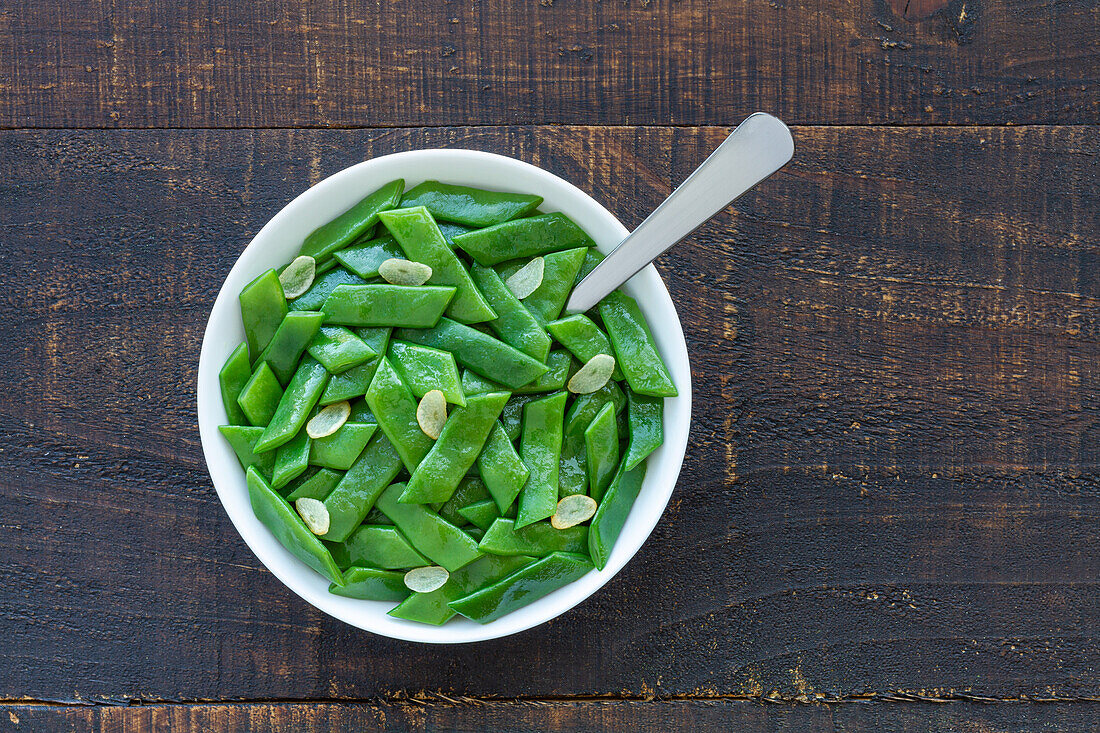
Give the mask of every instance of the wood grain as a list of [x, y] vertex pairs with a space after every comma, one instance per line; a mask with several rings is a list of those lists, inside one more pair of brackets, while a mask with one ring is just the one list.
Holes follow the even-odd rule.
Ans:
[[1100, 731], [1100, 703], [1080, 703], [1069, 705], [1011, 705], [900, 703], [781, 706], [740, 701], [678, 701], [498, 702], [470, 700], [456, 704], [417, 702], [398, 704], [234, 704], [110, 707], [0, 706], [0, 733], [83, 731], [102, 733], [121, 731], [246, 731], [257, 733], [311, 730], [348, 731], [359, 730], [476, 733], [486, 731], [533, 732], [550, 730], [566, 732], [634, 730], [643, 733], [662, 733], [675, 730], [764, 730], [795, 733], [841, 731], [879, 733], [975, 733], [1061, 731], [1084, 733]]
[[484, 0], [343, 2], [336, 0], [278, 0], [272, 3], [210, 3], [163, 0], [99, 0], [62, 4], [30, 0], [9, 0], [0, 12], [0, 127], [342, 127], [489, 124], [590, 124], [733, 125], [757, 109], [776, 113], [792, 124], [1095, 123], [1100, 112], [1100, 13], [1094, 0], [857, 0], [619, 0], [608, 2]]
[[[593, 599], [543, 627], [497, 642], [457, 647], [415, 646], [362, 633], [311, 610], [262, 569], [227, 521], [205, 474], [193, 416], [195, 367], [208, 308], [225, 273], [252, 234], [298, 191], [354, 161], [392, 151], [440, 145], [513, 154], [572, 180], [633, 226], [722, 138], [722, 129], [552, 127], [369, 130], [0, 132], [0, 343], [7, 345], [0, 440], [0, 698], [75, 701], [360, 699], [422, 692], [500, 697], [733, 695], [790, 700], [881, 694], [1085, 698], [1100, 695], [1100, 441], [1099, 128], [798, 128], [796, 162], [660, 262], [689, 337], [696, 400], [690, 452], [670, 508], [637, 558]], [[160, 714], [194, 728], [206, 709], [55, 711], [36, 708], [24, 713], [47, 728]], [[256, 708], [261, 731], [298, 719]], [[1018, 707], [1005, 707], [982, 730], [1008, 729]], [[1094, 721], [1075, 707], [1059, 707], [1050, 720]], [[628, 704], [620, 719], [642, 729], [644, 714]], [[818, 709], [787, 708], [781, 716], [812, 716]]]

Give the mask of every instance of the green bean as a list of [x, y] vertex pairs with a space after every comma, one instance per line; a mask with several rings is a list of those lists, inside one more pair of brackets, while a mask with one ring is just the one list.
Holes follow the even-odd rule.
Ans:
[[311, 498], [323, 501], [339, 483], [344, 473], [327, 469], [321, 469], [304, 480], [299, 479], [299, 483], [292, 484], [287, 488], [292, 488], [287, 497], [288, 502], [293, 502], [300, 498]]
[[616, 359], [633, 391], [639, 394], [658, 397], [672, 397], [678, 394], [667, 369], [661, 358], [647, 324], [635, 300], [624, 293], [616, 290], [599, 303], [598, 310], [615, 351]]
[[284, 394], [284, 391], [277, 377], [266, 362], [261, 362], [241, 391], [237, 399], [238, 405], [251, 423], [257, 426], [266, 426], [272, 419]]
[[487, 623], [533, 602], [578, 579], [594, 568], [587, 556], [570, 553], [551, 553], [497, 582], [449, 604], [457, 612], [480, 623]]
[[466, 524], [467, 520], [458, 512], [461, 508], [490, 498], [490, 493], [483, 481], [476, 477], [467, 476], [460, 481], [458, 488], [446, 502], [432, 504], [431, 508], [438, 512], [440, 516], [453, 524], [460, 527]]
[[404, 181], [400, 179], [389, 183], [369, 195], [331, 221], [318, 228], [306, 237], [299, 254], [312, 256], [319, 263], [323, 262], [337, 250], [354, 241], [377, 223], [379, 214], [397, 205], [403, 195]]
[[514, 220], [454, 237], [454, 244], [465, 251], [481, 265], [493, 265], [512, 259], [536, 256], [580, 246], [588, 241], [587, 234], [562, 213], [551, 213]]
[[461, 386], [463, 392], [465, 396], [471, 396], [490, 392], [505, 391], [507, 388], [497, 383], [482, 377], [469, 369], [464, 369], [462, 373]]
[[514, 395], [506, 404], [500, 418], [501, 423], [509, 440], [514, 441], [520, 437], [524, 409], [528, 402], [541, 398], [541, 395]]
[[449, 571], [454, 571], [478, 558], [477, 544], [470, 536], [423, 505], [402, 503], [398, 500], [406, 488], [398, 482], [388, 487], [378, 499], [377, 505], [419, 552]]
[[451, 221], [476, 228], [488, 227], [527, 215], [541, 204], [542, 197], [533, 195], [492, 191], [432, 181], [426, 181], [408, 190], [401, 201], [401, 207], [425, 207], [435, 219]]
[[378, 269], [382, 262], [392, 258], [404, 258], [404, 254], [393, 237], [387, 235], [365, 241], [357, 242], [345, 249], [334, 253], [334, 258], [346, 268], [362, 278], [370, 279], [378, 276]]
[[333, 594], [357, 599], [383, 601], [402, 601], [412, 593], [404, 584], [404, 572], [352, 566], [344, 572], [345, 584], [341, 586], [333, 583], [328, 590]]
[[625, 470], [632, 470], [663, 443], [663, 399], [639, 395], [630, 390], [627, 394], [628, 405], [629, 445], [624, 461]]
[[473, 465], [509, 396], [508, 392], [497, 392], [470, 397], [465, 406], [455, 409], [431, 449], [411, 474], [405, 493], [400, 497], [403, 503], [430, 503], [448, 500], [457, 488], [462, 478]]
[[515, 390], [514, 394], [521, 394], [540, 393], [556, 391], [564, 388], [568, 379], [576, 371], [577, 366], [569, 352], [562, 349], [550, 351], [546, 361], [547, 371], [532, 382]]
[[628, 471], [620, 471], [601, 501], [596, 513], [590, 522], [588, 543], [590, 555], [597, 568], [603, 569], [618, 538], [641, 488], [644, 479], [646, 467], [645, 463], [641, 463], [635, 469]]
[[[367, 390], [380, 362], [380, 355], [386, 354], [391, 328], [358, 328], [356, 333], [378, 356], [361, 365], [350, 368], [344, 372], [333, 376], [320, 400], [320, 404], [326, 405], [363, 396]], [[353, 420], [359, 422], [363, 420]]]
[[323, 364], [330, 373], [337, 374], [345, 371], [350, 368], [361, 364], [376, 356], [375, 352], [351, 330], [341, 326], [323, 326], [313, 339], [308, 348], [309, 354]]
[[591, 243], [585, 257], [577, 276], [575, 283], [578, 283], [592, 271], [605, 257], [595, 247], [594, 243]]
[[290, 310], [306, 310], [315, 311], [319, 310], [332, 292], [340, 285], [362, 285], [367, 284], [366, 280], [342, 268], [336, 268], [328, 272], [316, 276], [313, 285], [302, 295], [289, 303]]
[[305, 472], [309, 464], [310, 448], [310, 439], [303, 429], [289, 441], [278, 448], [275, 452], [275, 462], [272, 483], [272, 487], [277, 491]]
[[[547, 327], [554, 338], [572, 353], [581, 364], [587, 363], [590, 359], [598, 354], [606, 354], [614, 357], [615, 353], [607, 336], [590, 318], [582, 314], [577, 314], [548, 323]], [[620, 368], [617, 363], [611, 379], [619, 380], [623, 378]]]
[[257, 452], [262, 452], [276, 448], [293, 438], [302, 427], [318, 400], [327, 382], [329, 375], [322, 365], [307, 356], [303, 361], [291, 379], [283, 395], [273, 416], [256, 446]]
[[516, 525], [522, 527], [549, 517], [554, 513], [558, 499], [558, 478], [562, 439], [563, 419], [566, 392], [560, 392], [528, 403], [524, 409], [524, 416], [520, 454], [530, 473], [527, 481], [520, 493]]
[[388, 613], [393, 617], [435, 625], [441, 625], [454, 616], [455, 612], [447, 604], [452, 601], [505, 578], [533, 561], [534, 557], [514, 556], [505, 557], [488, 555], [474, 561], [452, 573], [447, 583], [440, 589], [427, 593], [414, 593]]
[[459, 514], [463, 516], [466, 520], [483, 530], [487, 530], [496, 518], [501, 516], [500, 510], [492, 499], [489, 499], [469, 505], [458, 510]]
[[627, 399], [618, 385], [609, 381], [605, 386], [594, 392], [587, 394], [577, 395], [565, 417], [564, 434], [581, 437], [591, 421], [608, 400], [614, 403], [616, 412], [620, 412], [626, 407]]
[[437, 224], [452, 250], [454, 247], [453, 241], [454, 237], [474, 230], [473, 228], [462, 225], [444, 221], [438, 221]]
[[281, 384], [286, 384], [293, 375], [304, 352], [319, 330], [324, 319], [324, 313], [309, 311], [294, 311], [287, 313], [268, 344], [256, 361], [265, 362], [269, 365]]
[[616, 413], [613, 403], [607, 402], [584, 431], [584, 439], [586, 450], [586, 462], [589, 481], [589, 495], [599, 503], [614, 476], [619, 463], [619, 437], [616, 424]]
[[511, 292], [495, 270], [475, 263], [470, 270], [474, 282], [497, 314], [497, 318], [487, 323], [502, 341], [527, 354], [537, 360], [545, 362], [551, 346], [551, 340], [542, 326], [525, 306]]
[[381, 569], [396, 569], [418, 567], [431, 564], [429, 560], [415, 550], [404, 536], [393, 526], [364, 525], [356, 529], [342, 545], [350, 565], [373, 567]]
[[544, 273], [541, 285], [522, 302], [542, 326], [558, 318], [572, 289], [577, 274], [584, 260], [586, 248], [576, 248], [546, 255], [544, 259]]
[[247, 285], [240, 293], [239, 300], [250, 358], [255, 362], [257, 357], [268, 344], [288, 310], [282, 287], [277, 272], [270, 268]]
[[375, 504], [379, 496], [400, 471], [402, 465], [398, 453], [382, 433], [376, 433], [352, 466], [343, 476], [340, 481], [324, 499], [325, 506], [329, 513], [331, 523], [324, 539], [332, 541], [344, 541], [364, 519]]
[[440, 390], [448, 402], [459, 405], [465, 405], [466, 399], [453, 355], [448, 352], [415, 344], [395, 340], [390, 343], [388, 357], [392, 366], [416, 397], [422, 397], [432, 390]]
[[496, 318], [496, 314], [475, 286], [464, 266], [448, 244], [425, 207], [399, 209], [381, 214], [381, 221], [395, 238], [410, 260], [428, 264], [432, 269], [432, 275], [428, 282], [432, 284], [454, 286], [457, 290], [445, 313], [451, 318], [462, 323], [478, 323]]
[[351, 402], [351, 412], [348, 418], [348, 422], [369, 423], [377, 424], [377, 420], [367, 403], [364, 397]]
[[247, 425], [247, 418], [237, 401], [239, 395], [251, 377], [252, 372], [246, 344], [240, 343], [231, 354], [219, 372], [219, 386], [222, 399], [226, 412], [228, 423], [234, 425]]
[[444, 317], [440, 319], [438, 325], [427, 330], [413, 329], [401, 329], [395, 335], [399, 339], [452, 352], [459, 363], [485, 377], [513, 389], [527, 384], [547, 371], [547, 366], [510, 346], [471, 327]]
[[335, 289], [322, 306], [322, 310], [326, 315], [326, 323], [355, 326], [404, 326], [412, 328], [429, 328], [436, 325], [456, 291], [454, 287], [432, 286], [415, 287], [383, 284], [367, 285], [341, 285]]
[[517, 453], [502, 424], [498, 421], [494, 426], [486, 443], [477, 460], [477, 466], [480, 476], [501, 512], [506, 511], [513, 503], [519, 492], [527, 481], [529, 470]]
[[540, 557], [559, 551], [582, 553], [587, 552], [589, 527], [585, 525], [578, 525], [560, 530], [555, 528], [548, 522], [542, 521], [517, 529], [513, 519], [498, 518], [490, 526], [479, 544], [479, 550], [485, 553], [497, 555], [529, 555]]
[[417, 402], [408, 388], [386, 358], [382, 358], [366, 395], [367, 402], [381, 430], [397, 450], [405, 467], [412, 473], [432, 447], [434, 441], [421, 430], [416, 416]]
[[341, 470], [348, 470], [364, 449], [377, 428], [376, 424], [368, 423], [344, 422], [346, 423], [334, 433], [328, 436], [312, 440], [308, 459], [310, 464], [327, 468]]
[[256, 516], [272, 533], [279, 542], [297, 558], [339, 586], [344, 583], [343, 575], [327, 549], [309, 529], [298, 515], [282, 497], [272, 489], [254, 467], [247, 469], [247, 484], [251, 506]]
[[561, 457], [559, 464], [559, 498], [574, 494], [586, 494], [588, 490], [587, 458], [585, 441], [583, 434], [572, 434], [564, 433], [563, 438]]
[[250, 466], [254, 466], [266, 480], [270, 480], [273, 473], [275, 458], [275, 453], [256, 454], [253, 449], [263, 431], [263, 427], [235, 425], [223, 425], [218, 428], [221, 433], [231, 445], [242, 467], [247, 470]]

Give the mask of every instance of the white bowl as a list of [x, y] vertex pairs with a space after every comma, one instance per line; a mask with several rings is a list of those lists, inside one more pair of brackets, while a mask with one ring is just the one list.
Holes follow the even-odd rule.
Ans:
[[477, 642], [513, 634], [548, 621], [577, 605], [610, 580], [637, 552], [660, 518], [678, 478], [688, 438], [691, 404], [689, 364], [684, 336], [672, 300], [653, 265], [642, 270], [624, 288], [638, 300], [680, 395], [665, 401], [663, 446], [651, 455], [643, 487], [605, 568], [589, 574], [525, 607], [484, 625], [457, 616], [438, 628], [387, 616], [394, 603], [352, 599], [328, 593], [328, 581], [287, 552], [253, 513], [248, 498], [245, 477], [232, 449], [216, 429], [228, 420], [220, 398], [218, 372], [232, 350], [245, 339], [236, 296], [244, 286], [262, 272], [292, 260], [306, 235], [385, 183], [403, 177], [408, 187], [429, 179], [486, 188], [539, 194], [544, 197], [543, 211], [563, 211], [592, 236], [601, 251], [607, 254], [628, 232], [610, 212], [575, 186], [544, 170], [504, 156], [471, 150], [431, 149], [393, 154], [362, 162], [330, 176], [294, 199], [260, 230], [235, 263], [218, 294], [207, 325], [200, 356], [197, 389], [198, 420], [204, 454], [217, 494], [236, 529], [261, 562], [284, 584], [313, 606], [355, 627], [397, 639], [435, 643]]

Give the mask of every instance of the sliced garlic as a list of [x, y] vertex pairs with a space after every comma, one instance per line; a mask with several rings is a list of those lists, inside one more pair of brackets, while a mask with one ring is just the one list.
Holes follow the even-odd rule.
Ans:
[[432, 439], [438, 439], [447, 419], [447, 406], [445, 397], [440, 390], [431, 390], [425, 394], [419, 403], [416, 412], [416, 417], [421, 430]]
[[568, 495], [560, 500], [554, 513], [551, 518], [551, 525], [556, 529], [565, 529], [589, 520], [593, 517], [597, 509], [597, 502], [590, 497], [582, 494]]
[[449, 579], [449, 573], [445, 568], [437, 566], [427, 566], [410, 569], [404, 576], [404, 584], [412, 591], [418, 593], [427, 593], [437, 590], [447, 583]]
[[326, 406], [321, 410], [306, 424], [306, 434], [313, 439], [322, 438], [331, 435], [341, 428], [350, 416], [351, 410], [349, 401], [343, 401]]
[[544, 277], [545, 261], [541, 256], [533, 259], [518, 270], [506, 280], [505, 284], [517, 299], [523, 300], [529, 296], [541, 286]]
[[305, 293], [313, 284], [316, 271], [316, 262], [314, 258], [305, 254], [294, 259], [283, 271], [279, 276], [285, 297], [289, 300], [295, 299]]
[[603, 387], [611, 377], [615, 367], [615, 358], [607, 354], [596, 354], [578, 370], [568, 382], [567, 387], [570, 392], [581, 394], [588, 394], [596, 391]]
[[418, 262], [395, 258], [390, 258], [381, 263], [378, 269], [378, 275], [391, 284], [409, 286], [419, 286], [424, 284], [432, 277], [433, 271], [429, 265]]
[[313, 534], [323, 536], [328, 532], [330, 525], [330, 515], [324, 503], [314, 498], [302, 497], [295, 502], [295, 509]]

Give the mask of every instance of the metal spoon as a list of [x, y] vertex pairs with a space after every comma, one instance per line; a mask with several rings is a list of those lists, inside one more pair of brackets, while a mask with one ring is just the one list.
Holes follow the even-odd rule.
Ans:
[[793, 141], [787, 126], [773, 115], [757, 112], [745, 119], [694, 172], [598, 265], [575, 287], [565, 307], [567, 313], [580, 313], [588, 310], [661, 254], [690, 234], [735, 200], [784, 166], [793, 157]]

